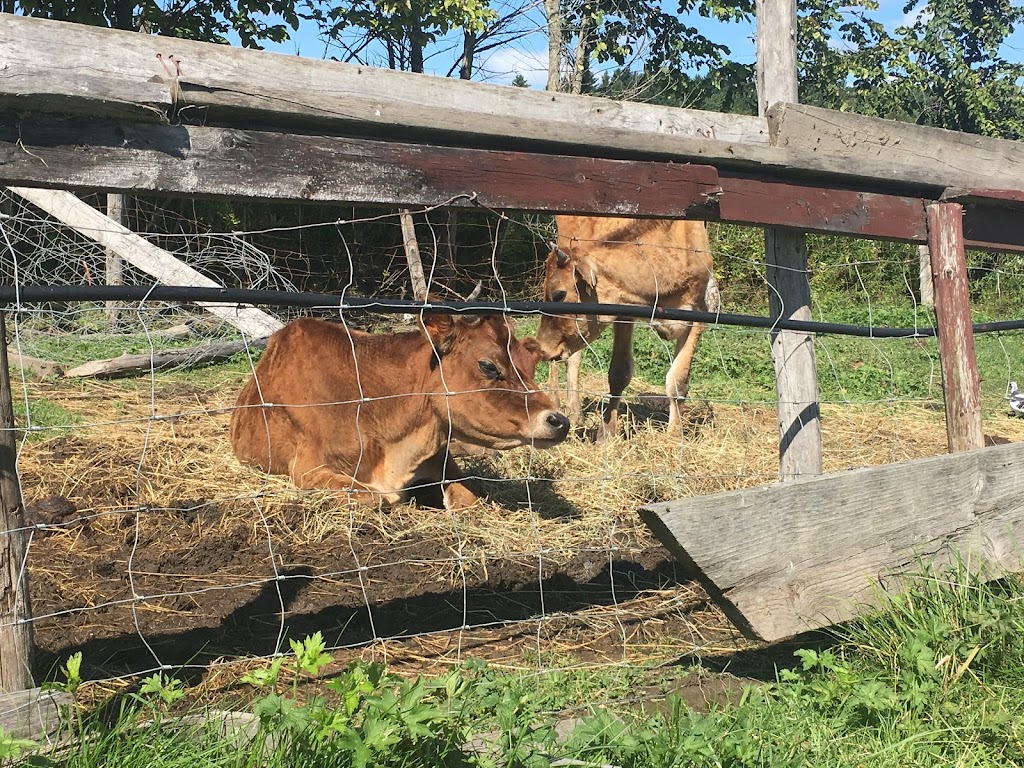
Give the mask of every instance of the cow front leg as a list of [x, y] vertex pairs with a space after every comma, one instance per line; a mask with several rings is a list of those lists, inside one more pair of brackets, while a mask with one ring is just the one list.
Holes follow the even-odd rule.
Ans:
[[463, 474], [451, 455], [449, 445], [444, 448], [421, 465], [417, 471], [414, 485], [422, 487], [439, 485], [445, 509], [454, 510], [470, 507], [479, 502], [479, 497], [467, 485]]
[[548, 375], [547, 390], [553, 402], [556, 409], [561, 409], [560, 386], [558, 371], [558, 361], [551, 359], [548, 363]]
[[309, 452], [299, 449], [291, 466], [290, 475], [293, 482], [297, 487], [307, 490], [333, 490], [343, 494], [348, 500], [359, 505], [376, 506], [397, 504], [404, 500], [404, 494], [400, 492], [381, 492], [371, 488], [348, 474], [334, 470], [324, 465], [320, 457], [314, 456]]
[[582, 418], [581, 388], [580, 379], [583, 350], [579, 350], [570, 355], [566, 362], [567, 392], [567, 415], [571, 423], [575, 425], [580, 423]]
[[666, 378], [666, 393], [669, 404], [669, 420], [668, 429], [670, 433], [676, 432], [681, 434], [682, 428], [682, 408], [688, 392], [688, 385], [690, 370], [700, 338], [705, 328], [705, 324], [693, 324], [687, 332], [676, 341], [676, 356]]
[[598, 435], [599, 442], [618, 434], [618, 411], [622, 393], [631, 381], [633, 373], [633, 353], [632, 348], [633, 322], [618, 321], [613, 324], [613, 347], [608, 377], [609, 383], [609, 399], [604, 410], [603, 429]]
[[[582, 409], [580, 377], [583, 350], [580, 350], [571, 354], [566, 360], [566, 388], [567, 394], [566, 407], [563, 411], [568, 418], [571, 424], [579, 424], [582, 418]], [[561, 389], [558, 374], [559, 360], [550, 360], [549, 364], [548, 384], [547, 389], [557, 410], [562, 410]]]

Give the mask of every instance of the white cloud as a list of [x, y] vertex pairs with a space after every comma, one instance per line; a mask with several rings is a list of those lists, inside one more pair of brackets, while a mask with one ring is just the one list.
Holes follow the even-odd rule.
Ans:
[[500, 84], [510, 84], [518, 73], [529, 83], [530, 87], [543, 89], [547, 82], [547, 52], [522, 50], [505, 47], [497, 47], [479, 62], [477, 79]]

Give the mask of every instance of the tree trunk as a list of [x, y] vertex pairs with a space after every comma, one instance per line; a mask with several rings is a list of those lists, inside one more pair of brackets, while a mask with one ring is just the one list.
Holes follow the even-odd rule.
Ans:
[[583, 15], [577, 41], [572, 73], [569, 79], [569, 93], [581, 94], [585, 75], [588, 68], [588, 60], [591, 47], [591, 42], [589, 38], [591, 21], [589, 16]]
[[477, 41], [476, 34], [469, 31], [464, 31], [464, 37], [462, 63], [460, 67], [459, 78], [465, 80], [471, 80], [472, 76], [475, 52]]
[[544, 0], [544, 5], [547, 18], [548, 40], [548, 74], [546, 90], [551, 91], [559, 91], [562, 38], [562, 32], [559, 0]]

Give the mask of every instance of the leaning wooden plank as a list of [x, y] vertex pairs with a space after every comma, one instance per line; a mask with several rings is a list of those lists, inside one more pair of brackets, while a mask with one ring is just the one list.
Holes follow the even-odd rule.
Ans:
[[8, 693], [0, 693], [0, 731], [4, 731], [15, 738], [26, 738], [38, 741], [43, 741], [55, 733], [61, 721], [61, 710], [69, 707], [73, 701], [71, 695], [65, 692], [45, 691], [39, 688], [34, 688]]
[[[12, 187], [10, 189], [83, 235], [120, 254], [129, 263], [167, 285], [185, 285], [211, 287], [221, 287], [216, 282], [112, 220], [67, 191]], [[208, 303], [200, 303], [210, 312], [236, 327], [249, 337], [260, 338], [268, 336], [281, 327], [282, 323], [272, 316], [255, 308]]]
[[[111, 115], [119, 109], [130, 119], [172, 110], [177, 121], [230, 120], [236, 124], [313, 125], [324, 132], [361, 130], [376, 136], [406, 136], [422, 140], [430, 134], [552, 142], [584, 147], [607, 132], [615, 133], [614, 145], [632, 151], [637, 143], [670, 151], [673, 144], [688, 137], [767, 144], [767, 124], [758, 118], [521, 89], [237, 48], [228, 46], [126, 32], [5, 14], [0, 17], [0, 50], [4, 50], [0, 105], [25, 110]], [[60, 50], [59, 60], [40, 56], [38, 52]]]
[[770, 642], [849, 619], [874, 606], [877, 585], [898, 591], [902, 576], [919, 568], [920, 562], [946, 563], [958, 552], [975, 567], [993, 575], [1022, 570], [1021, 545], [1024, 540], [1024, 443], [982, 449], [646, 506], [640, 510], [641, 517], [665, 546], [697, 576], [739, 629], [750, 635]]
[[836, 170], [866, 163], [894, 182], [926, 184], [941, 188], [959, 186], [970, 188], [1000, 188], [1004, 190], [1024, 190], [1024, 142], [1004, 140], [802, 105], [781, 103], [772, 105], [767, 114], [772, 146], [809, 153], [808, 165], [816, 165], [822, 170], [834, 166]]
[[249, 349], [262, 349], [266, 344], [266, 339], [258, 339], [247, 342], [226, 342], [179, 349], [167, 350], [152, 353], [124, 354], [115, 358], [91, 361], [65, 371], [64, 376], [71, 378], [79, 377], [114, 378], [148, 373], [153, 370], [159, 370], [188, 365], [194, 365], [225, 360], [242, 351]]

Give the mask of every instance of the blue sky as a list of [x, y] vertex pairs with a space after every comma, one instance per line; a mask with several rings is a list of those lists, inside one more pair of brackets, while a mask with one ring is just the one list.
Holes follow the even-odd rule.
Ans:
[[[542, 31], [543, 16], [538, 9], [524, 19], [523, 30], [532, 32], [514, 43], [497, 49], [480, 62], [483, 70], [480, 78], [495, 83], [508, 84], [517, 73], [523, 75], [532, 87], [543, 88], [546, 80], [546, 38]], [[753, 63], [755, 59], [754, 22], [726, 24], [694, 15], [688, 22], [710, 38], [729, 47], [732, 60], [743, 63]], [[323, 42], [318, 40], [316, 26], [306, 23], [292, 35], [292, 39], [282, 44], [267, 44], [265, 50], [317, 58], [338, 54], [337, 50], [326, 50]], [[434, 54], [425, 62], [428, 73], [445, 76], [458, 55], [459, 35], [452, 35], [450, 40], [434, 48]], [[903, 11], [904, 0], [880, 0], [880, 8], [870, 15], [883, 22], [891, 31], [908, 20]], [[1012, 61], [1024, 61], [1024, 29], [1018, 29], [1008, 40], [1001, 53]], [[384, 62], [370, 58], [366, 64], [383, 66]], [[491, 4], [496, 7], [503, 0], [496, 0]]]

